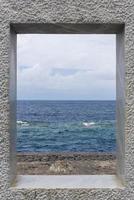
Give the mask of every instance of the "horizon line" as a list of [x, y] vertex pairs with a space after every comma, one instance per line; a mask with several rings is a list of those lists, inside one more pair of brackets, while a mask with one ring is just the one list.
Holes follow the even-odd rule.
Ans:
[[17, 101], [116, 101], [116, 99], [76, 99], [78, 100], [72, 99], [17, 99]]

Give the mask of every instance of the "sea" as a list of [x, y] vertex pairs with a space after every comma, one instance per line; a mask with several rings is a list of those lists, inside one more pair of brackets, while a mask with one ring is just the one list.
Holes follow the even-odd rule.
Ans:
[[17, 103], [17, 151], [20, 152], [85, 152], [103, 152], [110, 153], [116, 151], [116, 143], [115, 134], [116, 130], [115, 109], [115, 101], [76, 101], [66, 100], [62, 101], [56, 100], [57, 101], [43, 100], [18, 100]]

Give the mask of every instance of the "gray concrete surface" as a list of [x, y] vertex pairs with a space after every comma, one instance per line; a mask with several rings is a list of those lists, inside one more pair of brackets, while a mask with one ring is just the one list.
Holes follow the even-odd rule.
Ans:
[[[76, 0], [42, 0], [1, 0], [0, 3], [0, 112], [0, 195], [0, 199], [3, 200], [56, 200], [112, 200], [134, 200], [134, 123], [133, 125], [134, 119], [134, 1], [132, 0]], [[43, 188], [29, 187], [25, 188], [17, 187], [15, 143], [16, 133], [16, 126], [15, 128], [16, 118], [15, 114], [16, 112], [16, 33], [83, 33], [116, 33], [117, 35], [117, 123], [117, 138], [118, 150], [117, 154], [118, 158], [118, 163], [117, 176], [122, 183], [126, 186], [122, 188], [118, 187], [104, 188], [95, 187], [89, 188], [64, 188]]]

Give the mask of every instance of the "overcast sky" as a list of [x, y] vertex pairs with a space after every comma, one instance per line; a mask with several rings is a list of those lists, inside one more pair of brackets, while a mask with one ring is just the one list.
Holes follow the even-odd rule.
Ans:
[[30, 35], [18, 35], [17, 38], [17, 96], [18, 99], [32, 99], [61, 100], [111, 100], [115, 99], [115, 95], [116, 91], [115, 86], [116, 60], [116, 50], [115, 35], [92, 35], [87, 34], [79, 35], [43, 34], [34, 34]]

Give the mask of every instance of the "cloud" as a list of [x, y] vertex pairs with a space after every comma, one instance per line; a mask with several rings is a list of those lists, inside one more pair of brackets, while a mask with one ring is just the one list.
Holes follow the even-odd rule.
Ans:
[[18, 80], [17, 89], [18, 98], [21, 99], [115, 99], [115, 52], [116, 54], [115, 45], [115, 35], [56, 35], [46, 34], [44, 35], [18, 35], [17, 49], [18, 53], [17, 61], [17, 76]]
[[86, 70], [77, 68], [52, 68], [52, 69], [50, 74], [54, 76], [55, 75], [69, 76], [77, 74], [79, 72], [83, 72], [84, 71], [88, 72], [89, 70], [90, 69]]

